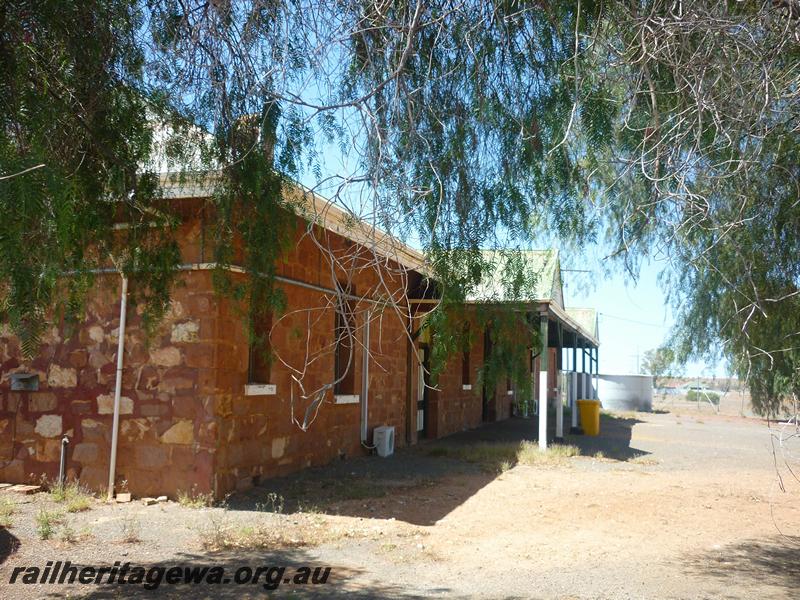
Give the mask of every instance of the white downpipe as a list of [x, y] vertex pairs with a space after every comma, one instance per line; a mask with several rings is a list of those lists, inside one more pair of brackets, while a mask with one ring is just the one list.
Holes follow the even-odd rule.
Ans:
[[361, 430], [360, 435], [362, 444], [366, 445], [368, 437], [368, 412], [369, 390], [369, 378], [370, 334], [370, 327], [371, 315], [368, 311], [366, 315], [366, 319], [363, 336], [364, 336], [364, 344], [362, 368], [362, 383], [361, 406]]
[[118, 333], [117, 366], [115, 388], [113, 414], [113, 419], [109, 475], [107, 497], [108, 501], [113, 500], [114, 490], [117, 448], [119, 424], [120, 401], [122, 384], [123, 364], [124, 342], [126, 323], [126, 312], [128, 281], [127, 277], [122, 275], [120, 315]]

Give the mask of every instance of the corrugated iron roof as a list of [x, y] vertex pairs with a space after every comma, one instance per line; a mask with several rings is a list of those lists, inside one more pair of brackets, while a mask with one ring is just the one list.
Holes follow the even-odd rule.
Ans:
[[567, 313], [575, 322], [579, 324], [582, 329], [590, 334], [593, 338], [598, 338], [597, 313], [595, 309], [591, 308], [565, 308]]
[[482, 257], [485, 264], [484, 279], [474, 292], [466, 298], [471, 302], [551, 302], [563, 308], [563, 295], [561, 279], [559, 253], [557, 249], [533, 250], [482, 250]]

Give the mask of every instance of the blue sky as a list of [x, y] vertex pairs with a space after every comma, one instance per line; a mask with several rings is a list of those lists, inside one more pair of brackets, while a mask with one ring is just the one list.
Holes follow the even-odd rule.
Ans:
[[[595, 308], [599, 313], [599, 331], [601, 346], [599, 354], [600, 372], [608, 374], [636, 373], [637, 362], [648, 349], [656, 348], [664, 342], [674, 321], [673, 311], [666, 303], [666, 298], [657, 281], [657, 276], [664, 264], [655, 262], [643, 265], [638, 278], [635, 282], [628, 274], [617, 271], [605, 275], [598, 259], [590, 256], [575, 260], [562, 252], [563, 263], [563, 284], [566, 306]], [[724, 367], [694, 362], [686, 366], [683, 373], [688, 377], [702, 376], [707, 377], [724, 375]], [[576, 269], [588, 269], [590, 273], [569, 271], [574, 264]]]

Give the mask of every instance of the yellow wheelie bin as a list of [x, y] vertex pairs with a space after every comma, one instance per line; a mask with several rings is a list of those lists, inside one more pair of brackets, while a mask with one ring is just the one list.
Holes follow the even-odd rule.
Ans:
[[585, 399], [577, 399], [579, 411], [581, 427], [585, 435], [596, 436], [600, 434], [600, 410], [601, 404], [599, 400]]

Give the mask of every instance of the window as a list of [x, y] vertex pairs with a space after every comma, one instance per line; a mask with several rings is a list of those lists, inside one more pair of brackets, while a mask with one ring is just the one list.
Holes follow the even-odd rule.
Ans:
[[[352, 307], [349, 299], [342, 297], [335, 314], [335, 327], [334, 332], [335, 338], [334, 371], [334, 395], [355, 395], [355, 367], [354, 344], [354, 321]], [[338, 288], [348, 295], [352, 295], [355, 293], [352, 287], [339, 283]]]
[[254, 321], [249, 351], [248, 378], [248, 383], [255, 384], [265, 384], [270, 382], [271, 376], [271, 357], [270, 334], [272, 326], [272, 312], [268, 310], [259, 314], [252, 316]]
[[463, 336], [462, 367], [462, 386], [470, 386], [471, 384], [470, 347], [470, 330], [469, 323], [464, 323]]

